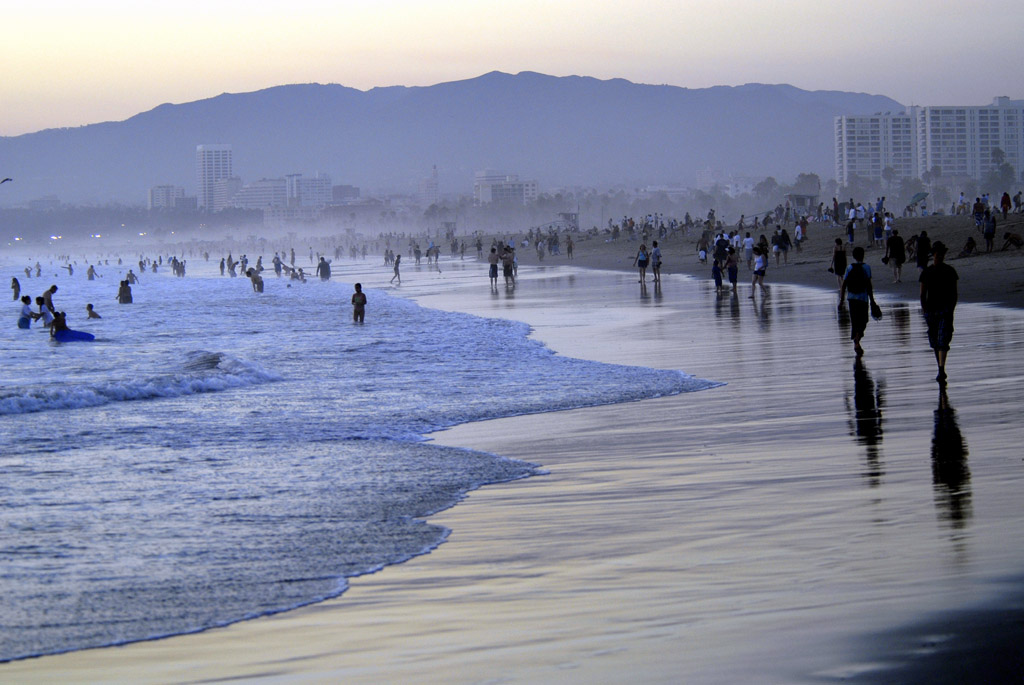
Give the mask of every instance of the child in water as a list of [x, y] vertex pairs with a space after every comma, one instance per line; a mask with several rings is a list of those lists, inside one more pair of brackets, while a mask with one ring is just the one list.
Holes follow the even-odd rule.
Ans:
[[353, 307], [353, 321], [360, 324], [364, 323], [365, 309], [367, 302], [367, 297], [362, 291], [361, 283], [355, 283], [354, 288], [355, 292], [352, 296], [351, 300]]

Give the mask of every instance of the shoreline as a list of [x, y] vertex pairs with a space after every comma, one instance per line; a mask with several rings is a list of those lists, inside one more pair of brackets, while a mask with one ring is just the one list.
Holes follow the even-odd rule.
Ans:
[[[860, 425], [857, 385], [849, 388], [848, 347], [841, 347], [842, 370], [835, 364], [834, 306], [824, 293], [797, 293], [781, 286], [765, 304], [714, 296], [712, 286], [666, 275], [664, 298], [640, 296], [632, 274], [541, 272], [527, 277], [515, 292], [488, 293], [478, 263], [465, 264], [473, 287], [436, 287], [427, 278], [402, 290], [425, 306], [528, 321], [539, 339], [561, 355], [679, 369], [696, 376], [729, 382], [729, 386], [666, 398], [465, 424], [432, 436], [437, 442], [540, 463], [549, 475], [481, 488], [452, 508], [428, 519], [452, 530], [446, 543], [428, 555], [355, 579], [340, 599], [193, 635], [8, 664], [0, 672], [22, 681], [78, 680], [197, 681], [220, 678], [436, 682], [477, 682], [501, 677], [520, 682], [605, 682], [630, 676], [648, 682], [737, 682], [762, 672], [766, 682], [832, 681], [837, 668], [860, 673], [844, 648], [859, 636], [877, 634], [879, 620], [863, 616], [857, 606], [914, 620], [917, 605], [932, 606], [959, 584], [939, 575], [925, 589], [905, 579], [958, 547], [962, 529], [935, 528], [933, 509], [944, 515], [948, 507], [920, 483], [932, 483], [928, 460], [909, 447], [931, 439], [934, 383], [922, 382], [920, 370], [930, 367], [917, 336], [912, 356], [880, 351], [903, 336], [900, 309], [893, 307], [885, 325], [868, 325], [868, 361], [874, 397], [885, 382], [887, 413], [915, 417], [882, 440], [847, 432], [848, 421]], [[880, 552], [906, 556], [892, 572], [871, 571], [872, 583], [843, 588], [843, 600], [817, 610], [790, 589], [787, 576], [809, 563], [799, 551], [810, 544], [827, 551], [854, 523], [877, 538], [856, 557], [869, 570]], [[951, 400], [969, 416], [1014, 392], [1011, 378], [998, 384], [961, 350], [955, 350]], [[972, 447], [990, 459], [1019, 460], [1016, 448], [994, 438], [1007, 432], [996, 420], [983, 437], [980, 424], [963, 422]], [[812, 598], [834, 594], [831, 565], [849, 563], [835, 549], [802, 584]], [[801, 373], [819, 377], [821, 387], [808, 388], [792, 370], [788, 352], [808, 335], [830, 345], [801, 359]], [[973, 497], [990, 505], [1005, 493], [986, 493], [994, 477], [974, 460]], [[969, 339], [972, 318], [998, 317], [967, 307], [957, 342]], [[794, 637], [821, 648], [787, 654], [785, 645]], [[795, 316], [817, 321], [828, 311], [828, 326], [808, 330]], [[982, 584], [957, 601], [977, 602], [987, 597]], [[774, 569], [768, 577], [743, 560], [749, 557]], [[822, 625], [849, 624], [818, 637]], [[1019, 476], [1007, 483], [1015, 494]]]

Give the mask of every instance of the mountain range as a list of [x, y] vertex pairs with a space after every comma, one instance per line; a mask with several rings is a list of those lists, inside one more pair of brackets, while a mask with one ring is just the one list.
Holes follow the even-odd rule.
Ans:
[[379, 191], [411, 192], [437, 164], [441, 192], [471, 192], [474, 171], [490, 168], [538, 181], [541, 188], [578, 185], [602, 187], [659, 184], [694, 186], [696, 170], [712, 168], [738, 175], [791, 179], [803, 171], [833, 177], [833, 116], [904, 110], [898, 102], [884, 96], [836, 91], [805, 91], [789, 85], [752, 84], [695, 89], [575, 76], [557, 77], [530, 72], [515, 74], [493, 72], [475, 78], [423, 87], [381, 87], [363, 91], [335, 84], [296, 84], [158, 107], [125, 120], [0, 137], [0, 175], [13, 177], [0, 194], [0, 206], [9, 206], [52, 193], [69, 203], [145, 202], [150, 186], [173, 183], [195, 194], [195, 148], [197, 144], [231, 143], [235, 174], [246, 182], [293, 173], [328, 173], [335, 184], [349, 184]]

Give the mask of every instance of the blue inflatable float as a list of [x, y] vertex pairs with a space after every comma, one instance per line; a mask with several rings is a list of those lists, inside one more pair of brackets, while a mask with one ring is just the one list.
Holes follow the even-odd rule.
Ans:
[[53, 338], [59, 342], [86, 341], [92, 341], [96, 338], [93, 334], [85, 332], [67, 329], [55, 332]]

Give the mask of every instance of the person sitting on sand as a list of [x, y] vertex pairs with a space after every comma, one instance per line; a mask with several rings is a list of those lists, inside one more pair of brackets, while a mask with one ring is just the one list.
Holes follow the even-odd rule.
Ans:
[[99, 319], [103, 318], [93, 309], [93, 304], [90, 303], [86, 305], [87, 318], [92, 319]]
[[976, 254], [977, 250], [977, 244], [973, 236], [969, 236], [964, 246], [958, 255], [958, 258], [964, 258]]
[[1020, 235], [1012, 232], [1006, 232], [1004, 235], [1004, 244], [1000, 251], [1005, 251], [1011, 247], [1011, 246], [1019, 250], [1024, 244], [1024, 239], [1022, 239]]

